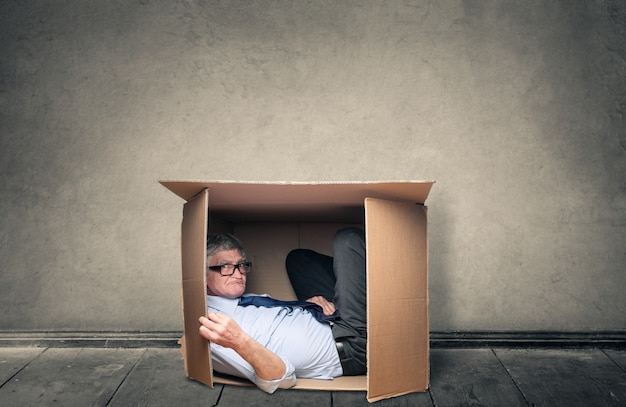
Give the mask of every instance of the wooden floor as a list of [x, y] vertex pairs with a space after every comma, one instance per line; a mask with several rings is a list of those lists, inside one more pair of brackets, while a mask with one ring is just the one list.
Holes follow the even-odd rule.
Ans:
[[[174, 348], [68, 348], [0, 347], [0, 406], [266, 406], [368, 406], [364, 392], [339, 392], [280, 390], [271, 396], [253, 387], [216, 386], [212, 389], [185, 378], [179, 350]], [[497, 348], [431, 349], [431, 386], [429, 392], [412, 394], [373, 403], [382, 406], [583, 406], [626, 406], [626, 350], [604, 349], [525, 349]]]

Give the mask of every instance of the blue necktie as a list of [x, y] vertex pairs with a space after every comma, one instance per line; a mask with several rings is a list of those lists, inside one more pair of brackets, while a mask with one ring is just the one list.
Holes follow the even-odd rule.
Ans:
[[315, 319], [321, 322], [331, 321], [339, 317], [339, 312], [337, 309], [332, 315], [324, 315], [322, 307], [312, 302], [300, 301], [281, 301], [268, 296], [252, 295], [240, 298], [239, 306], [247, 306], [251, 305], [265, 307], [286, 307], [291, 309], [298, 307], [310, 312]]

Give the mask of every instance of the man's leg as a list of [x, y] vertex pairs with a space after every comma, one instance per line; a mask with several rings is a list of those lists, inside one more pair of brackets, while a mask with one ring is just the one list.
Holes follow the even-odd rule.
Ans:
[[333, 258], [307, 249], [295, 249], [289, 253], [286, 259], [286, 268], [290, 281], [298, 300], [305, 301], [310, 298], [316, 296], [322, 296], [327, 300], [332, 302], [334, 297], [335, 289], [335, 276], [333, 270]]
[[360, 375], [366, 373], [367, 315], [365, 252], [365, 243], [364, 232], [357, 228], [348, 228], [338, 231], [333, 242], [334, 258], [306, 249], [296, 249], [289, 253], [286, 260], [286, 268], [293, 287], [299, 300], [304, 300], [320, 294], [329, 301], [333, 302], [340, 313], [340, 318], [334, 321], [332, 329], [345, 375]]
[[337, 232], [333, 244], [334, 270], [336, 278], [334, 303], [340, 314], [340, 319], [336, 321], [333, 327], [333, 335], [339, 344], [340, 354], [345, 375], [358, 375], [366, 373], [367, 322], [366, 251], [365, 236], [363, 230], [356, 228], [346, 228]]

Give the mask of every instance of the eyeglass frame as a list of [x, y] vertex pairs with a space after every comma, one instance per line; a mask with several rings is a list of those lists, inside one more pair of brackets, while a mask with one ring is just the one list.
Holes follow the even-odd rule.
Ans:
[[[235, 273], [236, 269], [240, 274], [245, 275], [251, 273], [252, 263], [248, 261], [242, 261], [236, 264], [230, 264], [230, 263], [212, 266], [207, 266], [207, 269], [211, 271], [219, 272], [221, 276], [231, 276]], [[232, 272], [229, 274], [224, 274], [224, 267], [226, 267], [226, 270], [232, 267]]]

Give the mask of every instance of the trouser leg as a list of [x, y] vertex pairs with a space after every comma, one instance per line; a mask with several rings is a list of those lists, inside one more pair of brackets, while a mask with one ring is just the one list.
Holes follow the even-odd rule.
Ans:
[[366, 249], [364, 232], [360, 229], [354, 228], [347, 228], [338, 231], [333, 242], [334, 270], [336, 279], [334, 303], [340, 314], [340, 319], [336, 320], [333, 328], [333, 334], [338, 344], [339, 355], [341, 359], [344, 375], [356, 375], [365, 374], [367, 370], [367, 307], [366, 266]]
[[322, 296], [327, 300], [332, 302], [334, 297], [335, 289], [335, 275], [333, 271], [333, 258], [307, 249], [295, 249], [289, 253], [286, 259], [286, 268], [290, 281], [298, 300], [303, 301], [315, 296]]
[[319, 295], [334, 303], [340, 314], [340, 318], [334, 321], [332, 329], [334, 338], [336, 339], [344, 375], [358, 375], [366, 373], [367, 326], [366, 269], [365, 256], [366, 252], [364, 231], [357, 228], [345, 228], [336, 233], [333, 243], [333, 258], [307, 249], [296, 249], [289, 253], [286, 260], [286, 269], [298, 300], [304, 300]]
[[355, 336], [366, 337], [367, 329], [366, 306], [367, 306], [366, 287], [365, 239], [363, 230], [355, 228], [346, 228], [337, 232], [333, 244], [333, 251], [334, 261], [333, 266], [336, 280], [334, 301], [336, 308], [340, 310], [342, 324], [334, 329], [336, 338], [347, 336]]

